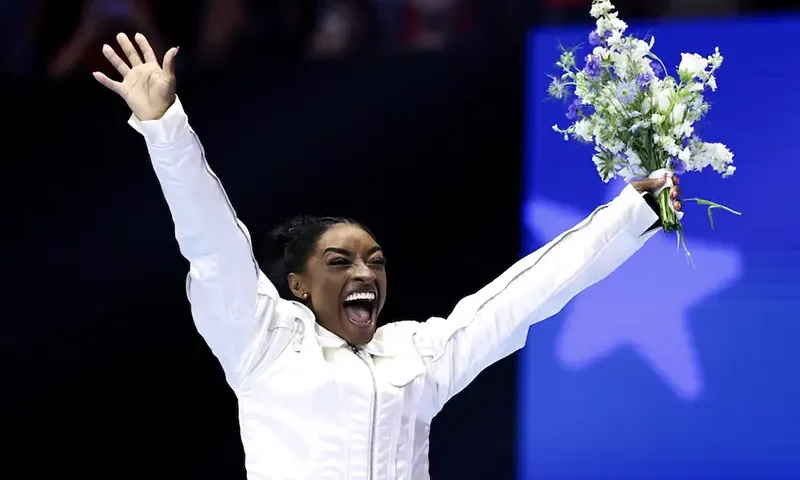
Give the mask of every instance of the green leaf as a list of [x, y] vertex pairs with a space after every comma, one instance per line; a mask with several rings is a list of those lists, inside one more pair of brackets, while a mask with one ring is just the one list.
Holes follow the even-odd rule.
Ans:
[[710, 223], [712, 230], [714, 229], [713, 209], [720, 208], [729, 212], [736, 215], [741, 216], [742, 213], [723, 205], [709, 200], [697, 198], [689, 198], [682, 201], [694, 201], [698, 204], [708, 206], [707, 212], [709, 217]]

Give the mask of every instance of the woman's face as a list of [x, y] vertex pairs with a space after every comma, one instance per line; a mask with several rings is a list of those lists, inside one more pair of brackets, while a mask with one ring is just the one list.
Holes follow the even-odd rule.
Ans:
[[290, 286], [293, 292], [301, 298], [306, 294], [305, 300], [311, 307], [322, 326], [354, 345], [362, 345], [370, 342], [376, 330], [377, 318], [385, 303], [387, 287], [386, 283], [385, 258], [381, 249], [369, 233], [357, 225], [341, 224], [332, 227], [319, 238], [315, 249], [309, 258], [305, 273], [290, 275]]

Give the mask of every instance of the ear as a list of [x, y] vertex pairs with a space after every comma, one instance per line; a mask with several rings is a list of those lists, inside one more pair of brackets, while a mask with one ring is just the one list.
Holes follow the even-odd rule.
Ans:
[[310, 295], [304, 280], [302, 276], [295, 273], [290, 273], [287, 278], [290, 290], [295, 297], [299, 300], [304, 302], [308, 300]]

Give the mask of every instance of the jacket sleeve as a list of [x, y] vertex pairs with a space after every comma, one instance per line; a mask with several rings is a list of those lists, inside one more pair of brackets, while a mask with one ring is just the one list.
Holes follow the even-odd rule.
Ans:
[[191, 128], [181, 102], [177, 99], [161, 119], [152, 121], [140, 121], [133, 115], [128, 123], [144, 137], [153, 167], [170, 210], [175, 228], [175, 234], [181, 254], [189, 261], [187, 291], [196, 328], [220, 362], [231, 385], [238, 385], [264, 354], [269, 343], [269, 324], [279, 297], [275, 288], [257, 266], [253, 254], [248, 231], [238, 219], [218, 179], [207, 165], [203, 149], [195, 133]]
[[447, 319], [433, 318], [419, 326], [414, 336], [416, 351], [426, 360], [429, 379], [436, 389], [434, 410], [438, 411], [451, 398], [465, 387], [486, 367], [525, 346], [529, 327], [557, 313], [578, 293], [607, 276], [643, 246], [658, 229], [651, 229], [658, 217], [651, 207], [633, 187], [629, 185], [611, 203], [601, 206], [579, 224], [519, 261], [498, 278], [476, 293], [460, 301]]

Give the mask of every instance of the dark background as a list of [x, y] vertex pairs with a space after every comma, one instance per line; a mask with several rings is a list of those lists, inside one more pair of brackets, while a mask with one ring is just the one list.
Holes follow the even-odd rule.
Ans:
[[[123, 102], [94, 83], [88, 72], [103, 65], [97, 57], [102, 42], [113, 42], [114, 26], [130, 24], [104, 19], [84, 56], [66, 69], [53, 69], [53, 59], [82, 22], [80, 4], [42, 1], [37, 16], [26, 10], [25, 22], [11, 21], [9, 3], [2, 12], [5, 38], [26, 38], [24, 55], [5, 44], [3, 84], [5, 114], [2, 206], [7, 308], [0, 324], [3, 450], [0, 458], [9, 478], [149, 478], [222, 479], [245, 478], [235, 401], [212, 354], [194, 329], [184, 293], [185, 262], [178, 253], [169, 216], [140, 137], [125, 124], [129, 114]], [[308, 1], [305, 27], [282, 28], [270, 15], [280, 2], [254, 3], [251, 29], [214, 61], [205, 60], [198, 39], [201, 10], [185, 2], [163, 2], [154, 16], [165, 45], [180, 45], [179, 95], [236, 209], [257, 240], [275, 223], [299, 212], [353, 216], [374, 229], [388, 256], [391, 291], [383, 319], [394, 320], [446, 315], [459, 299], [483, 286], [518, 257], [521, 233], [519, 223], [524, 31], [535, 26], [589, 18], [586, 1], [542, 3], [515, 1], [471, 3], [472, 28], [433, 48], [420, 48], [401, 35], [373, 34], [349, 50], [324, 58], [310, 58], [307, 47], [320, 4]], [[432, 478], [513, 478], [515, 467], [515, 368], [513, 355], [486, 371], [436, 419], [432, 437], [431, 470]], [[623, 18], [680, 14], [730, 15], [752, 6], [727, 2], [695, 4], [689, 11], [678, 2], [627, 2], [619, 3]]]

